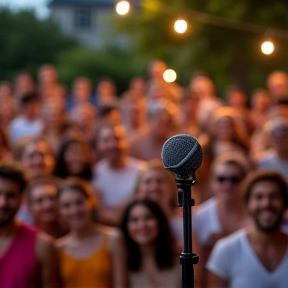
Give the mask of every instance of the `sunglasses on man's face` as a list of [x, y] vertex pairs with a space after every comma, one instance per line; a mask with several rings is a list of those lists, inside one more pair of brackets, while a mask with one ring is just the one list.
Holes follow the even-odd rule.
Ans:
[[242, 180], [242, 178], [238, 176], [221, 176], [219, 175], [214, 178], [220, 183], [228, 182], [234, 184], [240, 183]]

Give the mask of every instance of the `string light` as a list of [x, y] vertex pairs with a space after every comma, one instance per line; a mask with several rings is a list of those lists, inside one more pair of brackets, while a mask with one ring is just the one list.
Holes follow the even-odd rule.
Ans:
[[263, 42], [261, 46], [261, 49], [264, 54], [268, 55], [272, 54], [274, 50], [274, 46], [273, 41], [272, 43], [269, 39], [268, 41]]
[[[268, 28], [260, 25], [240, 21], [236, 21], [212, 14], [189, 9], [191, 10], [185, 12], [186, 16], [196, 21], [211, 25], [214, 25], [219, 27], [231, 29], [254, 34], [263, 34]], [[140, 8], [153, 10], [153, 12], [157, 11], [161, 11], [163, 13], [171, 15], [175, 15], [175, 8], [162, 2], [155, 0], [153, 0], [153, 8], [147, 5], [145, 5], [146, 1], [141, 1], [137, 4], [133, 4]], [[116, 10], [119, 15], [125, 15], [129, 12], [131, 4], [129, 0], [120, 0], [116, 6]], [[187, 32], [188, 25], [187, 21], [183, 19], [178, 19], [174, 24], [174, 28], [176, 32], [181, 34]], [[273, 42], [266, 40], [261, 46], [262, 52], [267, 55], [271, 54], [274, 50], [274, 46]], [[288, 39], [288, 30], [283, 29], [279, 29], [273, 28], [274, 37], [280, 37], [278, 38]]]
[[174, 24], [174, 28], [177, 33], [181, 34], [186, 32], [188, 27], [188, 26], [187, 22], [183, 19], [178, 19], [180, 20], [176, 20]]
[[175, 71], [171, 69], [167, 69], [163, 74], [163, 78], [167, 83], [171, 83], [175, 81], [177, 79], [177, 75]]
[[130, 2], [126, 0], [123, 0], [119, 1], [116, 5], [116, 12], [120, 15], [122, 16], [128, 14], [128, 13], [130, 10]]

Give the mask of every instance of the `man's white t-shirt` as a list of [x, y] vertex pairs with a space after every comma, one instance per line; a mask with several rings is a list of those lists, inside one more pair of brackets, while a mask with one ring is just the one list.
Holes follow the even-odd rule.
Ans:
[[251, 246], [247, 237], [246, 229], [242, 229], [218, 241], [215, 246], [207, 262], [206, 267], [209, 271], [221, 278], [227, 280], [229, 283], [229, 288], [288, 288], [288, 248], [281, 262], [275, 270], [271, 272], [266, 269], [259, 259]]
[[21, 115], [12, 120], [10, 124], [8, 129], [9, 131], [9, 137], [11, 142], [14, 143], [21, 139], [21, 138], [29, 136], [36, 136], [40, 135], [43, 129], [43, 124], [41, 120], [40, 119], [36, 119], [32, 121], [26, 120], [28, 119]]
[[107, 207], [114, 207], [129, 199], [135, 191], [136, 181], [137, 181], [141, 171], [145, 168], [146, 162], [133, 158], [129, 158], [127, 166], [120, 169], [111, 169], [106, 159], [100, 160], [94, 167], [93, 173], [95, 178], [92, 180], [92, 184], [95, 188], [99, 189], [103, 197], [103, 201]]

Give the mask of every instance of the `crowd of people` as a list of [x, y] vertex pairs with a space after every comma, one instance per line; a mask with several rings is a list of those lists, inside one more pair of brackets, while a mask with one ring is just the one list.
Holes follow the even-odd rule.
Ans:
[[186, 87], [164, 81], [163, 76], [166, 66], [164, 62], [157, 60], [148, 65], [147, 78], [133, 77], [127, 90], [119, 96], [113, 79], [103, 77], [94, 86], [90, 79], [80, 76], [73, 83], [71, 89], [59, 82], [56, 66], [48, 64], [40, 67], [37, 80], [26, 71], [20, 71], [12, 82], [0, 81], [0, 288], [60, 287], [67, 288], [181, 288], [182, 284], [179, 256], [183, 248], [183, 216], [177, 202], [177, 188], [174, 175], [164, 169], [161, 159], [161, 151], [166, 140], [177, 134], [189, 134], [198, 139], [203, 151], [203, 163], [196, 173], [197, 184], [192, 187], [192, 196], [197, 204], [192, 209], [192, 236], [193, 252], [200, 256], [200, 262], [194, 266], [195, 288], [288, 288], [288, 282], [288, 151], [288, 75], [283, 71], [272, 71], [267, 77], [267, 87], [257, 89], [250, 94], [235, 85], [228, 88], [224, 97], [219, 98], [214, 81], [203, 71], [195, 71]]

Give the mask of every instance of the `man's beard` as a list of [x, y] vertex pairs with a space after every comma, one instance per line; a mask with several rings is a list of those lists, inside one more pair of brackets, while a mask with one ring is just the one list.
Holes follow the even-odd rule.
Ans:
[[253, 218], [255, 223], [258, 229], [263, 232], [268, 234], [277, 231], [280, 227], [283, 220], [283, 213], [282, 213], [280, 214], [279, 214], [277, 219], [276, 219], [274, 223], [269, 226], [263, 226], [260, 222], [258, 217], [254, 213]]
[[[0, 228], [3, 228], [9, 225], [13, 220], [15, 215], [16, 215], [17, 211], [16, 209], [16, 211], [12, 211], [8, 210], [9, 213], [7, 217], [3, 219], [0, 218]], [[3, 210], [5, 210], [4, 208]]]

